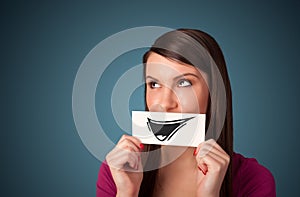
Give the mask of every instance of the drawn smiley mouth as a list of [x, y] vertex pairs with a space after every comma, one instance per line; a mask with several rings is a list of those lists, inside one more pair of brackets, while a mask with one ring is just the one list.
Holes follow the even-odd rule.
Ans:
[[187, 124], [186, 122], [194, 118], [195, 117], [192, 117], [188, 118], [175, 120], [165, 121], [161, 121], [153, 120], [149, 118], [147, 118], [148, 120], [147, 125], [150, 132], [152, 132], [159, 141], [165, 141], [165, 140], [169, 141], [176, 132], [185, 125]]

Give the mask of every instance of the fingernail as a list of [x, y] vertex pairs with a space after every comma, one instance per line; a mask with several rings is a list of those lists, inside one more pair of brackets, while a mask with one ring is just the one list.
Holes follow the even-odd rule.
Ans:
[[139, 149], [144, 150], [144, 146], [141, 142], [140, 147], [141, 148]]
[[196, 155], [196, 151], [197, 149], [195, 147], [193, 155], [195, 156]]
[[205, 175], [206, 175], [206, 171], [205, 173], [198, 165], [198, 169]]
[[198, 169], [203, 173], [203, 171], [198, 165]]

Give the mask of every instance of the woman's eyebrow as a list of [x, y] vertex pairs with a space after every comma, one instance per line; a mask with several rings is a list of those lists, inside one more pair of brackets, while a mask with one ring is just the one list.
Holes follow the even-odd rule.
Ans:
[[159, 81], [157, 79], [151, 76], [146, 76], [146, 79], [151, 79], [155, 81]]
[[[190, 75], [195, 77], [199, 79], [200, 79], [198, 75], [191, 73], [186, 73], [182, 74], [173, 78], [174, 81], [176, 81], [176, 80], [185, 76], [186, 76]], [[151, 76], [146, 76], [146, 80], [149, 79], [151, 79], [155, 81], [159, 81], [159, 80]]]
[[174, 79], [174, 81], [185, 76], [191, 75], [199, 79], [200, 79], [198, 75], [191, 73], [184, 73], [184, 74], [174, 77], [173, 81]]

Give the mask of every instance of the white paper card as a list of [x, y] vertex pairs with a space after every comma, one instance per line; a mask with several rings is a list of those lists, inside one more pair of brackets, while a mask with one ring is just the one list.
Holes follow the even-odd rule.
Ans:
[[155, 144], [164, 145], [183, 146], [196, 147], [205, 140], [205, 114], [178, 113], [155, 112], [141, 111], [132, 111], [132, 135], [138, 138], [145, 144]]

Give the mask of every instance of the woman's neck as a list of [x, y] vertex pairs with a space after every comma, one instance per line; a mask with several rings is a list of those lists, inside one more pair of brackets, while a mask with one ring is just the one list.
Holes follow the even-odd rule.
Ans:
[[186, 194], [190, 194], [192, 197], [195, 191], [196, 179], [194, 173], [197, 168], [197, 163], [195, 157], [193, 156], [194, 148], [165, 146], [161, 148], [161, 153], [162, 163], [163, 167], [159, 169], [156, 184], [156, 194], [168, 194], [169, 197], [171, 193], [177, 196], [183, 193]]
[[190, 147], [170, 146], [162, 146], [161, 151], [161, 162], [162, 170], [167, 169], [177, 168], [181, 169], [181, 170], [192, 166], [196, 166], [196, 161], [193, 155], [194, 151], [195, 148]]

